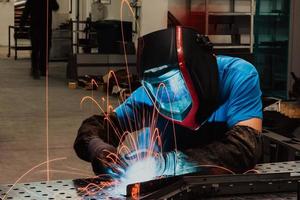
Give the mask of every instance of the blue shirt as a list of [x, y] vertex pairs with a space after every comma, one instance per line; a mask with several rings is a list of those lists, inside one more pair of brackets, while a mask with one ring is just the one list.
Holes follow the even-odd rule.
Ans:
[[[254, 66], [248, 62], [242, 59], [225, 56], [217, 56], [217, 60], [219, 75], [219, 82], [220, 94], [219, 94], [221, 105], [208, 119], [209, 122], [225, 122], [229, 128], [241, 121], [247, 120], [253, 118], [262, 118], [262, 113], [261, 92], [259, 84], [259, 76]], [[159, 120], [157, 120], [156, 113], [153, 113], [154, 107], [152, 102], [142, 87], [140, 87], [132, 93], [132, 94], [125, 102], [115, 109], [118, 118], [120, 123], [129, 130], [137, 130], [145, 126], [150, 126], [154, 124], [159, 128], [164, 129], [164, 125], [160, 125]]]

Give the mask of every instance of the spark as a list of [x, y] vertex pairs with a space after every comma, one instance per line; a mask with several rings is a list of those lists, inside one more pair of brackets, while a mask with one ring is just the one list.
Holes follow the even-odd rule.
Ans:
[[[149, 113], [143, 109], [138, 111], [136, 106], [131, 104], [133, 116], [130, 115], [127, 107], [122, 111], [126, 114], [123, 119], [125, 125], [130, 127], [121, 127], [120, 131], [111, 119], [108, 113], [112, 110], [108, 90], [109, 86], [108, 84], [106, 98], [101, 98], [102, 104], [106, 103], [106, 112], [101, 106], [93, 97], [87, 96], [82, 99], [81, 105], [87, 100], [91, 101], [97, 106], [107, 122], [113, 129], [113, 133], [121, 140], [116, 153], [109, 152], [106, 160], [111, 161], [104, 163], [108, 165], [107, 173], [99, 176], [111, 177], [111, 180], [102, 181], [100, 184], [88, 183], [86, 187], [80, 188], [80, 191], [88, 195], [94, 195], [106, 188], [111, 188], [110, 194], [115, 196], [126, 195], [126, 191], [127, 185], [139, 183], [161, 178], [167, 176], [171, 176], [195, 172], [198, 168], [194, 163], [188, 162], [185, 155], [177, 151], [177, 145], [175, 127], [174, 121], [171, 125], [173, 130], [174, 146], [176, 150], [163, 155], [163, 145], [161, 135], [163, 135], [169, 123], [162, 127], [163, 133], [156, 126], [159, 113], [159, 109], [155, 101], [151, 100], [154, 106], [151, 116], [145, 116]], [[129, 72], [126, 50], [124, 38], [123, 24], [121, 22], [122, 37], [126, 67], [128, 82], [130, 93], [132, 91]], [[126, 3], [134, 19], [135, 14], [128, 1], [129, 0], [122, 0], [120, 10], [121, 21], [123, 21], [123, 8]], [[158, 89], [164, 90], [170, 103], [170, 109], [172, 112], [172, 104], [170, 96], [165, 85], [161, 83]], [[110, 71], [108, 76], [113, 78], [118, 86], [120, 85], [114, 72]], [[135, 200], [139, 192], [140, 185], [136, 184], [136, 189], [133, 193]], [[118, 101], [119, 105], [126, 100], [121, 97]], [[111, 133], [107, 132], [108, 137]], [[118, 118], [118, 123], [121, 123]], [[138, 129], [139, 126], [143, 128]]]
[[[16, 184], [20, 182], [23, 178], [34, 170], [46, 164], [47, 165], [51, 162], [57, 161], [64, 160], [67, 158], [65, 157], [60, 157], [62, 158], [57, 158], [50, 160], [46, 160], [46, 161], [39, 164], [33, 167], [17, 179], [15, 182], [9, 189], [4, 196], [0, 198], [1, 199], [5, 199], [13, 188], [14, 188]], [[48, 169], [45, 171], [49, 172]]]
[[[106, 160], [100, 160], [100, 162], [104, 162], [108, 167], [107, 173], [106, 175], [111, 177], [111, 181], [104, 181], [97, 185], [97, 184], [92, 183], [81, 189], [82, 192], [89, 195], [94, 195], [107, 187], [111, 187], [110, 194], [117, 196], [126, 195], [126, 189], [129, 184], [139, 183], [156, 179], [166, 176], [172, 176], [195, 172], [196, 167], [193, 163], [189, 163], [177, 150], [175, 130], [174, 123], [173, 128], [175, 151], [167, 153], [163, 157], [163, 146], [161, 136], [162, 134], [156, 126], [159, 110], [160, 107], [154, 107], [150, 119], [149, 127], [134, 132], [118, 130], [116, 125], [109, 119], [109, 115], [94, 98], [90, 96], [86, 96], [81, 100], [81, 105], [87, 100], [92, 101], [99, 109], [109, 124], [114, 130], [112, 134], [116, 134], [120, 141], [117, 153], [108, 152]], [[164, 90], [170, 102], [172, 102], [164, 84], [160, 84], [159, 89]], [[140, 114], [142, 112], [137, 112], [133, 111], [135, 127], [137, 127], [137, 119], [136, 113]], [[125, 112], [131, 131], [132, 129], [131, 122], [127, 111], [125, 108]], [[110, 72], [118, 85], [118, 81], [113, 71]], [[106, 101], [109, 110], [110, 104], [108, 95]], [[142, 122], [146, 118], [142, 114]], [[156, 106], [156, 101], [152, 104]]]

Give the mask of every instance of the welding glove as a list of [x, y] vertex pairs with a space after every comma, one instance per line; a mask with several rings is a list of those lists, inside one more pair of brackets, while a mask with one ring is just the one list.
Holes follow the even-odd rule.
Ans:
[[[74, 149], [79, 158], [92, 163], [93, 170], [97, 174], [106, 173], [108, 167], [111, 166], [112, 159], [110, 158], [116, 154], [109, 154], [118, 152], [115, 147], [117, 147], [119, 143], [119, 139], [112, 128], [108, 124], [106, 119], [104, 115], [94, 115], [83, 121], [81, 126], [79, 130], [78, 129], [78, 134], [74, 143]], [[118, 120], [113, 112], [109, 116], [110, 121], [116, 124]]]
[[159, 176], [174, 176], [179, 175], [196, 172], [198, 170], [197, 167], [196, 163], [194, 163], [190, 161], [188, 161], [187, 156], [183, 153], [179, 151], [172, 151], [170, 152], [158, 154], [155, 158], [156, 162], [156, 169], [157, 173], [155, 173]]
[[89, 146], [90, 154], [90, 158], [92, 165], [93, 170], [96, 175], [103, 174], [107, 173], [109, 169], [114, 170], [117, 159], [117, 149], [113, 146], [103, 142], [100, 138], [95, 138], [90, 141]]

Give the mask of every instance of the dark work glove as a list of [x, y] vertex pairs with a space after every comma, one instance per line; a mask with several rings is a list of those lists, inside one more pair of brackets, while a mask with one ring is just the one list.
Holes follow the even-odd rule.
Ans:
[[92, 165], [93, 170], [96, 175], [108, 173], [109, 168], [110, 169], [116, 172], [116, 166], [118, 163], [117, 149], [113, 146], [103, 142], [100, 138], [95, 138], [90, 141], [89, 147], [90, 153], [90, 158]]

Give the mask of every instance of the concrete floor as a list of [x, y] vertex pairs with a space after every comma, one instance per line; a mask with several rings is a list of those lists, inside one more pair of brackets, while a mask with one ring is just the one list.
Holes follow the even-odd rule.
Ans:
[[[12, 59], [4, 58], [3, 53], [0, 57], [0, 184], [13, 183], [29, 170], [41, 163], [46, 161], [46, 117], [45, 78], [38, 80], [34, 80], [29, 76], [30, 60], [24, 58], [16, 61]], [[87, 95], [91, 95], [91, 91], [87, 91], [83, 89], [77, 89], [73, 90], [68, 88], [65, 78], [65, 71], [66, 63], [50, 63], [49, 88], [49, 151], [50, 159], [65, 157], [65, 160], [56, 161], [50, 163], [50, 180], [86, 177], [93, 175], [89, 164], [81, 160], [76, 156], [72, 146], [77, 133], [78, 128], [83, 120], [94, 113], [99, 113], [95, 107], [89, 102], [84, 105], [82, 109], [80, 107], [81, 98]], [[29, 182], [46, 180], [46, 165], [42, 165], [29, 173], [20, 180], [20, 182]], [[104, 94], [98, 91], [94, 93], [101, 98]]]

